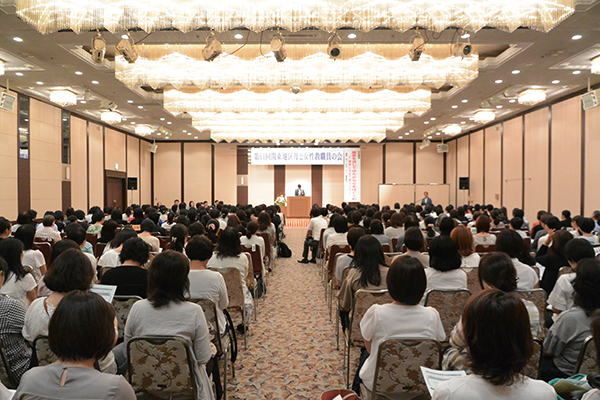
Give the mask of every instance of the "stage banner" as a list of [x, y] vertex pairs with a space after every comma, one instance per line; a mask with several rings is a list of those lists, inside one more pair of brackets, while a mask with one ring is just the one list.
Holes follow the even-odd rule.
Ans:
[[255, 165], [340, 165], [344, 164], [344, 153], [345, 149], [341, 148], [312, 148], [308, 147], [292, 148], [273, 148], [259, 147], [250, 149], [250, 164]]
[[349, 148], [344, 150], [344, 202], [360, 202], [361, 194], [361, 171], [360, 148]]

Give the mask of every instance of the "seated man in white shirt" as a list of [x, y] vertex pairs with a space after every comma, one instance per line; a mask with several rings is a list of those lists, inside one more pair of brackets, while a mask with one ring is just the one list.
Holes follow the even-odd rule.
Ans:
[[53, 214], [49, 214], [44, 216], [42, 223], [44, 227], [36, 231], [35, 235], [35, 239], [41, 239], [56, 242], [60, 241], [61, 237], [59, 233], [54, 229], [55, 223], [55, 218]]
[[[299, 263], [306, 264], [310, 262], [312, 263], [316, 263], [316, 258], [318, 250], [321, 230], [327, 228], [327, 223], [325, 219], [321, 217], [321, 213], [320, 208], [311, 208], [311, 219], [307, 231], [303, 249], [302, 260], [298, 260]], [[312, 252], [312, 259], [308, 260], [309, 247]]]
[[[552, 318], [555, 320], [561, 312], [571, 309], [574, 304], [573, 295], [574, 291], [572, 282], [576, 275], [573, 271], [572, 273], [560, 275], [557, 280], [555, 285], [547, 300], [554, 314]], [[565, 246], [563, 252], [566, 259], [573, 270], [576, 270], [578, 262], [586, 258], [595, 258], [595, 253], [591, 244], [585, 240], [570, 240]]]
[[596, 245], [599, 243], [598, 238], [593, 232], [595, 226], [593, 218], [581, 218], [577, 223], [579, 236], [577, 238], [586, 240], [591, 243], [589, 244]]
[[366, 234], [364, 229], [361, 227], [352, 227], [348, 232], [347, 237], [348, 243], [351, 248], [351, 252], [348, 254], [344, 254], [339, 256], [335, 269], [336, 286], [340, 287], [342, 282], [344, 270], [349, 267], [354, 257], [354, 253], [355, 247], [359, 239]]
[[511, 229], [515, 231], [524, 239], [528, 237], [528, 234], [524, 231], [522, 229], [523, 221], [520, 217], [515, 217], [510, 220], [510, 229]]

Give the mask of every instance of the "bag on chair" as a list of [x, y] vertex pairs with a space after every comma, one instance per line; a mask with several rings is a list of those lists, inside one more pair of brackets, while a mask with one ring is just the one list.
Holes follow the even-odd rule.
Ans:
[[322, 393], [318, 400], [333, 400], [340, 397], [344, 400], [361, 400], [358, 396], [354, 391], [350, 390], [342, 389], [337, 390], [328, 390]]
[[278, 246], [278, 257], [283, 258], [288, 258], [292, 257], [292, 253], [291, 249], [285, 244], [286, 243], [280, 242]]

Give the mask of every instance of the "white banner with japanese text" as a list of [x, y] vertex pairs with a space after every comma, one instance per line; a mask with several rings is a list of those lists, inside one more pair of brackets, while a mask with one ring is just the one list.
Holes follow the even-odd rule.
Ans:
[[349, 148], [344, 150], [344, 202], [360, 202], [361, 196], [361, 160], [360, 162], [361, 155], [360, 148]]
[[292, 148], [283, 147], [279, 148], [255, 147], [250, 149], [250, 164], [255, 165], [340, 165], [344, 164], [344, 148], [321, 148], [317, 147], [313, 148], [306, 147]]

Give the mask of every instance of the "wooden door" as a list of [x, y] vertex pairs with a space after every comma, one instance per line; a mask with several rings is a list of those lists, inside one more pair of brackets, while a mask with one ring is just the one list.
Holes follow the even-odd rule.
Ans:
[[105, 201], [107, 206], [118, 207], [122, 210], [124, 210], [126, 205], [125, 194], [126, 194], [125, 187], [126, 183], [124, 178], [106, 177], [106, 197]]

